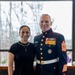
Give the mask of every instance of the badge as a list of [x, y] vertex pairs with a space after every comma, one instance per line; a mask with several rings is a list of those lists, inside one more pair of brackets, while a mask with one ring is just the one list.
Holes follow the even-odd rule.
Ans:
[[62, 51], [66, 51], [66, 43], [63, 41], [61, 45], [62, 49]]
[[56, 38], [46, 38], [45, 44], [52, 45], [56, 45]]
[[36, 48], [37, 44], [38, 46], [38, 41], [36, 41], [34, 43]]
[[52, 52], [51, 48], [50, 50], [49, 48], [48, 53], [51, 54]]
[[38, 41], [35, 41], [35, 43], [38, 43]]

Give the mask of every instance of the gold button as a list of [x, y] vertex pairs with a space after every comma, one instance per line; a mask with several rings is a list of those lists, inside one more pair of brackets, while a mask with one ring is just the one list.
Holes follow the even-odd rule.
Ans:
[[47, 34], [47, 33], [48, 32], [44, 33]]
[[41, 64], [44, 64], [44, 61], [41, 61]]
[[43, 59], [43, 57], [40, 58]]
[[42, 48], [39, 49], [42, 50]]
[[43, 41], [43, 39], [40, 40]]
[[41, 43], [40, 45], [42, 46], [44, 44]]
[[53, 68], [56, 69], [56, 67]]
[[40, 54], [42, 55], [44, 53], [41, 52]]
[[42, 37], [45, 38], [45, 36]]

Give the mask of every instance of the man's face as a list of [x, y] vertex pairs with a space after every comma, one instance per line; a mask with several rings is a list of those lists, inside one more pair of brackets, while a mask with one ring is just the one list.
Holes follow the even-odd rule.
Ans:
[[51, 18], [49, 16], [45, 15], [43, 15], [40, 20], [40, 26], [43, 32], [48, 31], [49, 30], [51, 25], [52, 25]]

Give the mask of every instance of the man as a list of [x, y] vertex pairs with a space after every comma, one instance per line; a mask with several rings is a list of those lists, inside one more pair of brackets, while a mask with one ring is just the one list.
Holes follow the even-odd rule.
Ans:
[[34, 38], [34, 40], [36, 51], [36, 57], [37, 59], [36, 64], [37, 62], [36, 67], [36, 75], [66, 75], [67, 67], [67, 62], [66, 47], [65, 40], [63, 35], [58, 33], [53, 32], [53, 30], [49, 27], [52, 25], [51, 18], [48, 14], [43, 14], [40, 19], [40, 27], [42, 31], [42, 34], [39, 35]]

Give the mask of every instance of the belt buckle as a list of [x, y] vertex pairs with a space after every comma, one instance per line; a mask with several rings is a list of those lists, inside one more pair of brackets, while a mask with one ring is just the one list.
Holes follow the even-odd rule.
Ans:
[[44, 61], [41, 61], [41, 65], [45, 64], [44, 63]]

